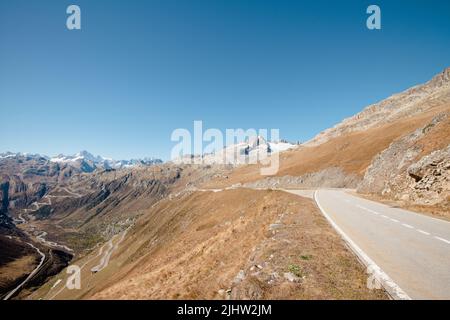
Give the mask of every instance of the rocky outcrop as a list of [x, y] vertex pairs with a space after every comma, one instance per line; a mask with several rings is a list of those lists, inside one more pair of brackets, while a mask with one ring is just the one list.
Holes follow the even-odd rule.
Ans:
[[402, 199], [406, 199], [418, 204], [429, 205], [434, 205], [442, 203], [443, 205], [450, 206], [450, 144], [447, 148], [433, 152], [429, 155], [424, 157], [419, 161], [408, 167], [407, 172], [408, 176], [411, 178], [406, 189], [398, 190]]
[[0, 214], [6, 214], [7, 210], [8, 212], [9, 202], [9, 181], [5, 179], [4, 181], [0, 181]]
[[447, 114], [441, 114], [436, 117], [427, 125], [391, 143], [389, 147], [375, 157], [367, 170], [363, 180], [358, 188], [358, 192], [385, 193], [386, 185], [396, 177], [400, 173], [405, 172], [406, 168], [414, 162], [422, 150], [422, 146], [416, 144], [418, 140], [422, 138], [433, 128], [438, 124], [445, 120], [448, 116]]
[[[385, 150], [376, 156], [367, 170], [363, 180], [358, 187], [358, 192], [365, 193], [379, 194], [390, 199], [403, 201], [408, 204], [438, 206], [449, 206], [450, 145], [432, 152], [427, 155], [423, 155], [426, 144], [431, 142], [436, 143], [436, 133], [445, 125], [449, 126], [450, 119], [448, 114], [439, 114], [429, 124], [395, 141]], [[442, 143], [446, 144], [450, 143], [450, 138], [444, 134], [440, 139]]]

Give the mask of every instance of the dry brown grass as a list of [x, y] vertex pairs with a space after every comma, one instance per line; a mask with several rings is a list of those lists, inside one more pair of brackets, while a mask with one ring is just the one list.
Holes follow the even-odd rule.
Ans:
[[36, 260], [34, 256], [30, 255], [26, 255], [19, 258], [1, 267], [0, 268], [0, 287], [4, 287], [18, 279], [27, 275], [36, 267]]
[[[279, 191], [260, 191], [239, 189], [220, 192], [197, 192], [184, 198], [170, 201], [163, 201], [145, 214], [115, 254], [108, 268], [96, 274], [83, 273], [83, 289], [79, 292], [65, 292], [57, 298], [110, 299], [219, 299], [226, 297], [218, 291], [232, 289], [232, 293], [242, 299], [253, 298], [288, 299], [372, 299], [387, 298], [382, 292], [369, 291], [365, 286], [366, 280], [364, 269], [329, 225], [315, 206], [312, 200]], [[265, 284], [247, 291], [245, 282], [258, 283], [258, 277], [248, 275], [240, 288], [232, 283], [240, 270], [247, 270], [256, 262], [268, 262], [263, 271], [276, 270], [281, 274], [280, 280], [272, 285]], [[300, 264], [306, 276], [301, 282], [291, 283], [283, 278], [283, 273], [290, 264]], [[274, 236], [269, 230], [269, 225], [281, 218], [284, 227]], [[32, 298], [46, 296], [48, 286]], [[301, 255], [312, 255], [308, 261], [302, 259]], [[267, 257], [273, 253], [274, 257], [269, 261]]]

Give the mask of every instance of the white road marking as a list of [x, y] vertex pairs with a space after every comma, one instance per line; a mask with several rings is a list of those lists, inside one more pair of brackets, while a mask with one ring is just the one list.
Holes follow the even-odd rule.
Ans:
[[[374, 214], [379, 215], [379, 213], [372, 210], [364, 207], [358, 204], [357, 203], [356, 207], [367, 211]], [[382, 213], [381, 217], [391, 220], [392, 222], [399, 223], [400, 221], [396, 219], [392, 218], [389, 217], [383, 214]], [[414, 229], [414, 227], [408, 224], [402, 223], [403, 226], [410, 229]], [[426, 235], [430, 235], [431, 234], [422, 230], [418, 229], [417, 231], [421, 233]], [[444, 239], [437, 237], [438, 239], [448, 243], [450, 243], [450, 242]]]
[[434, 236], [434, 238], [444, 242], [448, 244], [450, 244], [450, 241], [440, 237], [436, 236]]
[[428, 235], [429, 237], [430, 233], [427, 232], [420, 229], [417, 229], [418, 232], [424, 234], [424, 235]]
[[379, 213], [375, 211], [370, 209], [366, 209], [367, 211], [376, 215], [379, 215]]
[[406, 300], [411, 300], [411, 298], [379, 267], [358, 245], [336, 224], [326, 212], [319, 202], [317, 196], [318, 192], [317, 189], [314, 193], [314, 200], [324, 216], [337, 232], [344, 240], [367, 267], [373, 270], [377, 270], [379, 276], [379, 280], [382, 285], [390, 295], [392, 297], [395, 299]]
[[[406, 231], [403, 231], [401, 236], [409, 237], [413, 237], [417, 238], [417, 241], [425, 242], [427, 236], [434, 239], [439, 242], [439, 243], [433, 243], [435, 247], [444, 250], [450, 246], [450, 237], [447, 236], [448, 232], [442, 233], [433, 229], [428, 229], [434, 227], [433, 225], [425, 228], [427, 218], [419, 214], [399, 209], [395, 209], [391, 208], [393, 210], [397, 210], [400, 214], [397, 216], [395, 211], [385, 211], [386, 208], [383, 209], [380, 204], [380, 208], [375, 207], [374, 206], [375, 210], [380, 210], [379, 212], [369, 209], [369, 205], [371, 209], [373, 207], [369, 204], [365, 207], [364, 203], [357, 201], [352, 201], [352, 205], [358, 208], [359, 210], [354, 210], [353, 214], [358, 214], [363, 215], [360, 210], [380, 215], [384, 218], [389, 220], [394, 223], [397, 223], [403, 227], [420, 233], [426, 237], [422, 239], [421, 236], [410, 234]], [[344, 239], [348, 243], [350, 248], [359, 256], [361, 261], [363, 261], [366, 266], [368, 266], [368, 261], [361, 258], [358, 246], [355, 250], [352, 244], [347, 241], [346, 236], [341, 234], [341, 230], [337, 229], [324, 210], [320, 205], [319, 199], [323, 199], [329, 201], [328, 194], [323, 194], [318, 190], [315, 191], [314, 198], [318, 206], [321, 210], [325, 217], [329, 220], [332, 225]], [[388, 284], [382, 283], [382, 284], [391, 296], [398, 299], [399, 297], [393, 287]], [[445, 279], [446, 273], [447, 268], [440, 269], [441, 265], [438, 265], [436, 269], [436, 273], [440, 272], [444, 276], [443, 281]], [[439, 285], [444, 287], [438, 289], [445, 295], [449, 292], [445, 290], [445, 282], [445, 281], [442, 284], [438, 281]], [[332, 210], [333, 206], [334, 205], [330, 204], [330, 209], [332, 214], [338, 214], [340, 211], [336, 209], [337, 211]], [[430, 217], [427, 219], [432, 219], [440, 223], [442, 222], [449, 223], [449, 222]], [[373, 219], [372, 223], [380, 223], [380, 219]], [[403, 214], [407, 212], [410, 217], [403, 217]], [[351, 210], [345, 206], [337, 209], [344, 209]], [[413, 220], [409, 220], [409, 218], [413, 219], [417, 215], [417, 221]], [[335, 193], [330, 193], [331, 196], [336, 197]], [[432, 243], [424, 243], [427, 245], [433, 245]], [[420, 227], [422, 227], [422, 222], [425, 224], [421, 230]], [[406, 297], [402, 297], [404, 298], [410, 297], [405, 293]], [[393, 218], [398, 216], [398, 220]], [[390, 226], [394, 229], [394, 224]], [[336, 200], [336, 205], [340, 205], [339, 204]], [[424, 282], [424, 286], [429, 284], [425, 283]], [[429, 279], [431, 280], [439, 280], [437, 279]], [[433, 290], [432, 286], [429, 290]], [[325, 202], [327, 205], [328, 207], [328, 202]], [[447, 245], [444, 245], [441, 243], [445, 243]], [[395, 283], [394, 284], [394, 288], [396, 288]], [[426, 267], [426, 263], [425, 265], [422, 267]], [[424, 271], [423, 269], [418, 271]], [[440, 243], [441, 245], [439, 248], [439, 244]], [[327, 210], [329, 210], [327, 206]], [[445, 251], [443, 254], [445, 255]], [[444, 246], [445, 248], [441, 247]]]

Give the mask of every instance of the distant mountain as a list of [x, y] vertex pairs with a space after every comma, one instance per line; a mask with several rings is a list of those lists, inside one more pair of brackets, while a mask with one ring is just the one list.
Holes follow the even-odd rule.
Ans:
[[205, 164], [218, 164], [239, 165], [247, 163], [257, 163], [257, 160], [265, 159], [268, 155], [281, 152], [298, 147], [298, 145], [283, 141], [267, 141], [263, 136], [251, 136], [245, 141], [227, 146], [222, 149], [212, 153], [206, 153], [201, 156], [197, 155], [186, 155], [180, 158], [172, 160], [175, 163], [183, 163], [197, 160]]
[[49, 159], [51, 162], [60, 163], [83, 163], [87, 164], [86, 171], [90, 172], [94, 170], [99, 167], [103, 167], [105, 169], [117, 169], [135, 166], [138, 165], [149, 165], [158, 164], [162, 163], [162, 160], [154, 158], [133, 159], [127, 160], [115, 160], [110, 158], [106, 158], [101, 156], [95, 156], [87, 151], [81, 151], [74, 155], [67, 156], [61, 154], [57, 156]]
[[[132, 160], [115, 160], [98, 156], [94, 156], [90, 153], [86, 151], [82, 151], [72, 156], [59, 155], [52, 158], [44, 155], [24, 153], [11, 153], [13, 152], [0, 153], [0, 214], [5, 214], [12, 209], [23, 208], [40, 199], [51, 190], [58, 185], [67, 183], [69, 179], [76, 175], [98, 171], [113, 170], [122, 168], [148, 166], [163, 163], [160, 159], [149, 158]], [[7, 218], [0, 217], [1, 224], [7, 224]]]
[[52, 163], [62, 164], [68, 164], [80, 169], [83, 172], [91, 172], [98, 168], [103, 169], [117, 169], [141, 165], [147, 166], [150, 165], [159, 164], [163, 162], [161, 159], [151, 157], [149, 158], [124, 160], [115, 160], [111, 158], [106, 158], [98, 155], [96, 156], [87, 151], [81, 151], [74, 155], [68, 155], [60, 154], [53, 157], [49, 157], [45, 155], [24, 153], [11, 153], [13, 152], [0, 153], [0, 161], [8, 159], [16, 159], [20, 158], [23, 160], [46, 160]]

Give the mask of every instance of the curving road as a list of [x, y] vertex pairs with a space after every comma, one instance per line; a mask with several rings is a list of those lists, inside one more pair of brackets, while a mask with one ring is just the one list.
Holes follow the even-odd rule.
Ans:
[[[7, 294], [4, 298], [4, 300], [8, 300], [30, 280], [41, 268], [44, 263], [46, 257], [44, 253], [43, 253], [35, 246], [31, 243], [26, 243], [29, 245], [36, 250], [36, 251], [41, 257], [40, 263], [38, 265], [28, 276], [25, 280]], [[58, 247], [64, 249], [68, 251], [73, 252], [73, 250], [65, 245], [61, 245], [55, 242], [48, 241], [44, 238], [47, 234], [47, 232], [43, 231], [35, 239], [45, 245], [52, 247]], [[19, 214], [19, 218], [15, 219], [15, 223], [26, 224], [29, 222], [23, 218], [22, 214]], [[25, 214], [30, 209], [23, 209]], [[31, 237], [26, 230], [25, 232]]]
[[122, 234], [119, 240], [113, 246], [113, 241], [115, 237], [111, 238], [108, 243], [108, 247], [104, 255], [101, 259], [98, 265], [97, 265], [91, 269], [91, 272], [96, 273], [102, 270], [108, 266], [110, 258], [111, 258], [113, 252], [118, 249], [118, 248], [120, 244], [124, 239], [128, 231], [128, 229], [126, 229]]
[[44, 253], [43, 253], [36, 247], [32, 244], [30, 243], [26, 243], [35, 249], [41, 256], [41, 258], [40, 262], [36, 268], [29, 274], [27, 278], [14, 289], [7, 294], [4, 298], [4, 300], [8, 300], [10, 298], [20, 289], [37, 273], [42, 266], [44, 262], [46, 257]]
[[380, 271], [393, 290], [397, 290], [397, 298], [428, 299], [450, 299], [450, 223], [446, 221], [404, 210], [354, 196], [343, 190], [317, 190], [314, 197], [319, 207], [330, 222], [344, 238], [361, 259], [380, 268]]
[[[91, 268], [91, 276], [94, 274], [99, 272], [108, 267], [110, 259], [114, 251], [118, 249], [120, 244], [122, 243], [128, 231], [132, 226], [130, 226], [120, 234], [114, 236], [107, 242], [102, 245], [99, 250], [97, 255], [93, 256], [81, 265], [80, 272], [85, 266], [89, 264], [95, 259], [101, 256], [99, 263], [95, 266]], [[52, 300], [60, 294], [66, 287], [65, 283], [59, 278], [52, 287], [47, 294], [47, 296], [60, 284], [62, 285], [60, 289], [49, 298], [49, 300]], [[120, 238], [114, 243], [114, 239], [118, 237]], [[106, 251], [104, 250], [107, 245]]]
[[[58, 279], [53, 285], [50, 289], [46, 296], [48, 296], [52, 290], [56, 288], [59, 284], [62, 284], [61, 288], [54, 294], [48, 299], [51, 300], [52, 300], [57, 296], [66, 288], [66, 284], [64, 283], [62, 279]], [[95, 259], [101, 256], [106, 243], [104, 245], [100, 247], [98, 254], [87, 260], [84, 264], [80, 266], [80, 273], [83, 269], [83, 268]]]

